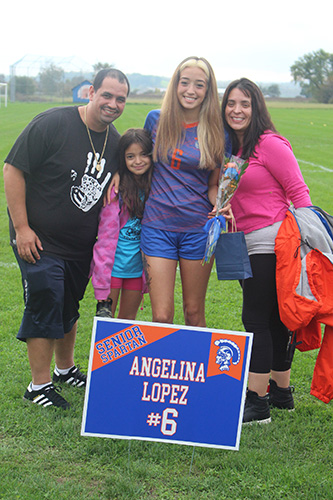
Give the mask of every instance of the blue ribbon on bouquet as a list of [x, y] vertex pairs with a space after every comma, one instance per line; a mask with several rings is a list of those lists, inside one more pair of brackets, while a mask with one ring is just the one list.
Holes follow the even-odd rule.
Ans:
[[226, 222], [224, 216], [220, 215], [208, 220], [203, 229], [208, 234], [207, 239], [205, 251], [204, 258], [203, 257], [204, 262], [209, 262], [211, 257], [215, 252], [217, 242], [223, 230], [226, 231]]
[[237, 181], [239, 177], [239, 173], [237, 172], [236, 168], [232, 167], [228, 167], [224, 172], [223, 175], [226, 177], [230, 177], [230, 179], [236, 179], [236, 181]]

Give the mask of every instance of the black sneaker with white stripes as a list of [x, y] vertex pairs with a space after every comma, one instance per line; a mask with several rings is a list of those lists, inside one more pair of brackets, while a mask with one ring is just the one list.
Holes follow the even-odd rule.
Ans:
[[31, 387], [31, 383], [30, 383], [23, 397], [24, 400], [46, 407], [52, 406], [57, 407], [64, 409], [70, 408], [70, 404], [60, 395], [61, 389], [60, 387], [56, 387], [51, 383], [39, 390], [34, 391]]
[[81, 372], [79, 366], [73, 366], [66, 375], [60, 374], [56, 367], [55, 367], [53, 375], [52, 380], [57, 383], [65, 383], [72, 386], [79, 387], [85, 387], [86, 385], [86, 375]]

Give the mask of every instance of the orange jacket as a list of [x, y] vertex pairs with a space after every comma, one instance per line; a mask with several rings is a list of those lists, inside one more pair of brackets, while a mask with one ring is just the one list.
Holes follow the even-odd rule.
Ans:
[[[320, 348], [314, 370], [310, 393], [325, 403], [329, 403], [333, 398], [333, 241], [320, 219], [308, 206], [307, 208], [288, 210], [286, 217], [281, 225], [276, 239], [275, 250], [277, 259], [276, 270], [277, 292], [281, 319], [288, 329], [296, 333], [297, 342], [302, 342], [296, 347], [301, 351]], [[322, 339], [321, 324], [325, 325], [324, 335]]]

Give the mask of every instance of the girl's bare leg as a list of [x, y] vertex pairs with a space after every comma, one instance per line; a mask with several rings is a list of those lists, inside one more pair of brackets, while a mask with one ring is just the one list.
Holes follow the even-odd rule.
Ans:
[[121, 294], [120, 303], [117, 318], [128, 319], [134, 320], [136, 317], [142, 298], [141, 291], [122, 289]]
[[178, 261], [164, 258], [143, 255], [143, 261], [146, 278], [148, 284], [152, 310], [152, 322], [172, 323], [174, 316], [174, 294], [176, 271]]
[[205, 300], [208, 283], [213, 263], [213, 259], [208, 263], [202, 264], [202, 261], [194, 260], [180, 259], [180, 269], [183, 293], [183, 306], [185, 325], [206, 327], [205, 312]]
[[120, 289], [116, 288], [111, 288], [111, 290], [109, 296], [112, 300], [111, 310], [113, 318], [114, 316], [115, 318], [115, 314], [117, 306], [120, 293]]

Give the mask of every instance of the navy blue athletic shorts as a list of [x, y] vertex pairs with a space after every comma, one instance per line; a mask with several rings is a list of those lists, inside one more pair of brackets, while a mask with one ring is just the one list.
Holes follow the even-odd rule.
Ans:
[[13, 249], [21, 271], [24, 293], [25, 307], [22, 322], [16, 338], [24, 341], [28, 338], [49, 338], [58, 339], [63, 338], [65, 333], [69, 333], [79, 317], [79, 302], [83, 297], [89, 278], [90, 261], [84, 262], [70, 261], [51, 255], [42, 254], [40, 259], [34, 265], [20, 259], [15, 248]]
[[143, 253], [149, 256], [165, 258], [175, 260], [179, 260], [179, 258], [190, 260], [202, 260], [204, 256], [206, 245], [207, 235], [204, 231], [192, 232], [178, 232], [162, 230], [148, 227], [146, 225], [142, 225], [141, 232], [141, 249]]

